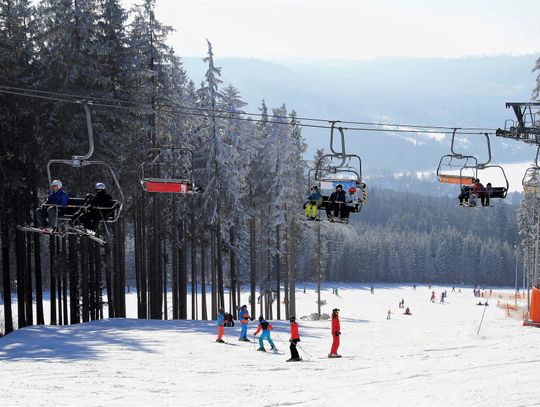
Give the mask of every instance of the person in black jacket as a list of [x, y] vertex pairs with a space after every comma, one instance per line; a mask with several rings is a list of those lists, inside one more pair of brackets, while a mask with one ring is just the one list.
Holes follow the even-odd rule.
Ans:
[[69, 222], [72, 224], [78, 222], [85, 228], [87, 233], [95, 234], [95, 232], [100, 221], [106, 217], [102, 209], [96, 209], [99, 208], [112, 208], [114, 204], [112, 197], [106, 191], [106, 187], [104, 183], [98, 182], [95, 186], [96, 193], [94, 195], [88, 194], [86, 198], [86, 205], [90, 206], [83, 209], [73, 216], [73, 219]]
[[341, 184], [338, 184], [335, 191], [330, 195], [329, 199], [330, 203], [326, 208], [326, 213], [329, 220], [332, 221], [336, 220], [338, 217], [342, 219], [346, 218], [345, 212], [347, 211], [346, 202], [346, 197]]

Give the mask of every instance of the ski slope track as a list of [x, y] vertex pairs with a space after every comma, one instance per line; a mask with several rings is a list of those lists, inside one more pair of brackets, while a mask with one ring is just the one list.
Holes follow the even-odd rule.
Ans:
[[[301, 351], [302, 363], [288, 363], [288, 321], [273, 321], [272, 337], [281, 354], [257, 352], [255, 343], [237, 341], [240, 327], [225, 328], [225, 338], [232, 346], [214, 343], [216, 332], [215, 321], [170, 321], [126, 319], [111, 319], [69, 326], [39, 326], [21, 329], [0, 339], [0, 405], [5, 406], [274, 406], [296, 405], [319, 406], [434, 406], [540, 406], [538, 387], [540, 364], [540, 329], [523, 327], [520, 320], [507, 318], [504, 311], [496, 306], [496, 298], [491, 298], [478, 336], [477, 332], [484, 308], [473, 295], [472, 288], [463, 288], [461, 293], [451, 292], [451, 287], [419, 286], [415, 292], [411, 286], [375, 285], [374, 295], [366, 285], [338, 284], [339, 296], [333, 295], [331, 285], [325, 286], [323, 312], [330, 313], [335, 306], [341, 309], [341, 359], [327, 359], [331, 344], [330, 321], [299, 321], [301, 340], [300, 344], [312, 357]], [[297, 295], [298, 318], [316, 311], [316, 293], [311, 285], [305, 293], [299, 288]], [[397, 304], [402, 298], [414, 315], [406, 316]], [[449, 292], [445, 304], [439, 304], [440, 294], [445, 289]], [[134, 312], [134, 295], [127, 298], [131, 316]], [[437, 303], [429, 303], [432, 289], [437, 293]], [[248, 331], [251, 337], [256, 327], [253, 321]], [[391, 320], [385, 320], [389, 308], [392, 312]]]

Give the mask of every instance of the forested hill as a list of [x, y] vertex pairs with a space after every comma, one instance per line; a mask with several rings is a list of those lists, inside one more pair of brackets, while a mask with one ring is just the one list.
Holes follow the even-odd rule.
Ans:
[[[326, 255], [328, 280], [372, 281], [445, 282], [451, 284], [477, 284], [512, 285], [514, 281], [515, 265], [515, 254], [514, 245], [518, 243], [518, 232], [516, 219], [518, 206], [493, 200], [493, 208], [466, 208], [457, 206], [457, 199], [438, 197], [429, 197], [417, 194], [396, 192], [391, 190], [372, 188], [362, 211], [351, 218], [352, 228], [332, 226], [323, 226], [326, 246], [323, 251]], [[519, 258], [519, 271], [522, 266]]]

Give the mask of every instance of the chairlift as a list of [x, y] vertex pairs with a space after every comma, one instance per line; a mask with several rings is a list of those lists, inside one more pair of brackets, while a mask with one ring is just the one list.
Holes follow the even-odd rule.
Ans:
[[460, 186], [460, 190], [464, 185], [467, 190], [471, 190], [473, 185], [477, 179], [482, 179], [485, 183], [486, 181], [481, 175], [486, 170], [495, 169], [500, 172], [504, 181], [504, 186], [496, 186], [491, 188], [490, 198], [499, 198], [504, 199], [507, 195], [509, 184], [506, 174], [503, 168], [499, 165], [490, 164], [492, 158], [490, 141], [488, 133], [483, 134], [486, 139], [487, 150], [488, 156], [485, 162], [479, 163], [477, 157], [456, 152], [455, 145], [457, 127], [452, 132], [451, 149], [451, 154], [444, 155], [439, 162], [436, 172], [439, 182], [449, 184], [455, 184]]
[[336, 148], [334, 132], [336, 121], [331, 122], [330, 143], [330, 149], [331, 153], [322, 155], [316, 163], [315, 168], [308, 170], [308, 194], [311, 187], [316, 183], [322, 196], [322, 202], [318, 208], [320, 210], [326, 210], [331, 203], [329, 199], [331, 194], [337, 185], [341, 184], [344, 191], [353, 186], [358, 192], [358, 198], [351, 212], [354, 213], [360, 212], [366, 197], [366, 186], [362, 181], [362, 173], [361, 158], [355, 154], [347, 154], [345, 150], [345, 144], [343, 128], [337, 127], [340, 137], [340, 148]]
[[522, 184], [524, 192], [534, 194], [538, 194], [540, 191], [540, 166], [538, 162], [540, 151], [540, 145], [538, 146], [534, 165], [528, 168], [525, 172], [524, 176], [522, 180]]
[[190, 149], [168, 146], [159, 146], [161, 147], [149, 149], [149, 152], [158, 152], [152, 161], [141, 163], [141, 185], [146, 192], [153, 193], [166, 193], [189, 194], [197, 192], [192, 178], [193, 168], [193, 153]]
[[[98, 210], [101, 216], [101, 220], [104, 224], [116, 222], [119, 218], [122, 211], [124, 200], [124, 195], [115, 172], [109, 164], [103, 161], [90, 159], [94, 152], [94, 143], [92, 123], [90, 110], [88, 106], [91, 102], [82, 101], [82, 104], [85, 111], [88, 139], [89, 143], [88, 152], [84, 155], [75, 155], [70, 159], [52, 159], [47, 162], [47, 174], [49, 185], [50, 186], [53, 180], [51, 167], [58, 165], [68, 165], [73, 168], [102, 167], [109, 173], [119, 195], [119, 199], [113, 200], [112, 207], [90, 207], [94, 210]], [[69, 197], [68, 203], [57, 216], [58, 226], [58, 234], [77, 234], [84, 235], [101, 244], [106, 243], [103, 239], [72, 227], [67, 224], [79, 210], [90, 209], [86, 198], [76, 197]], [[35, 232], [44, 232], [40, 229], [29, 227], [19, 227], [23, 230]], [[54, 207], [58, 210], [58, 205], [44, 204], [43, 207]], [[64, 227], [62, 229], [60, 221], [64, 223]]]

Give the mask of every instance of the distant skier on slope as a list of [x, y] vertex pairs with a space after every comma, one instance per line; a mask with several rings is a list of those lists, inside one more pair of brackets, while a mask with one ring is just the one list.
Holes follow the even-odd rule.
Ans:
[[404, 315], [412, 315], [412, 314], [409, 307], [407, 307], [404, 313]]
[[254, 334], [255, 337], [262, 329], [261, 335], [259, 339], [259, 343], [260, 347], [259, 347], [258, 351], [266, 352], [263, 341], [265, 339], [268, 341], [273, 351], [278, 351], [274, 344], [270, 336], [270, 332], [273, 328], [271, 324], [265, 320], [261, 315], [259, 318], [259, 324], [257, 329]]
[[246, 305], [243, 305], [240, 310], [239, 313], [239, 318], [241, 325], [241, 331], [239, 339], [241, 341], [250, 341], [247, 337], [247, 332], [249, 321], [250, 316]]
[[224, 343], [225, 342], [222, 338], [222, 337], [224, 333], [224, 309], [220, 308], [218, 312], [217, 320], [218, 332], [218, 336], [216, 340], [216, 342], [220, 343]]
[[430, 301], [433, 303], [434, 303], [436, 298], [435, 291], [432, 291], [432, 293]]
[[332, 312], [332, 317], [331, 328], [333, 341], [330, 354], [327, 356], [330, 358], [339, 358], [342, 356], [337, 353], [340, 343], [340, 336], [341, 334], [340, 329], [339, 312], [340, 310], [336, 308]]
[[297, 343], [300, 342], [300, 338], [299, 334], [298, 325], [296, 322], [296, 319], [293, 315], [290, 319], [290, 330], [291, 336], [289, 340], [290, 344], [290, 348], [291, 356], [286, 362], [292, 362], [301, 361], [297, 348]]

